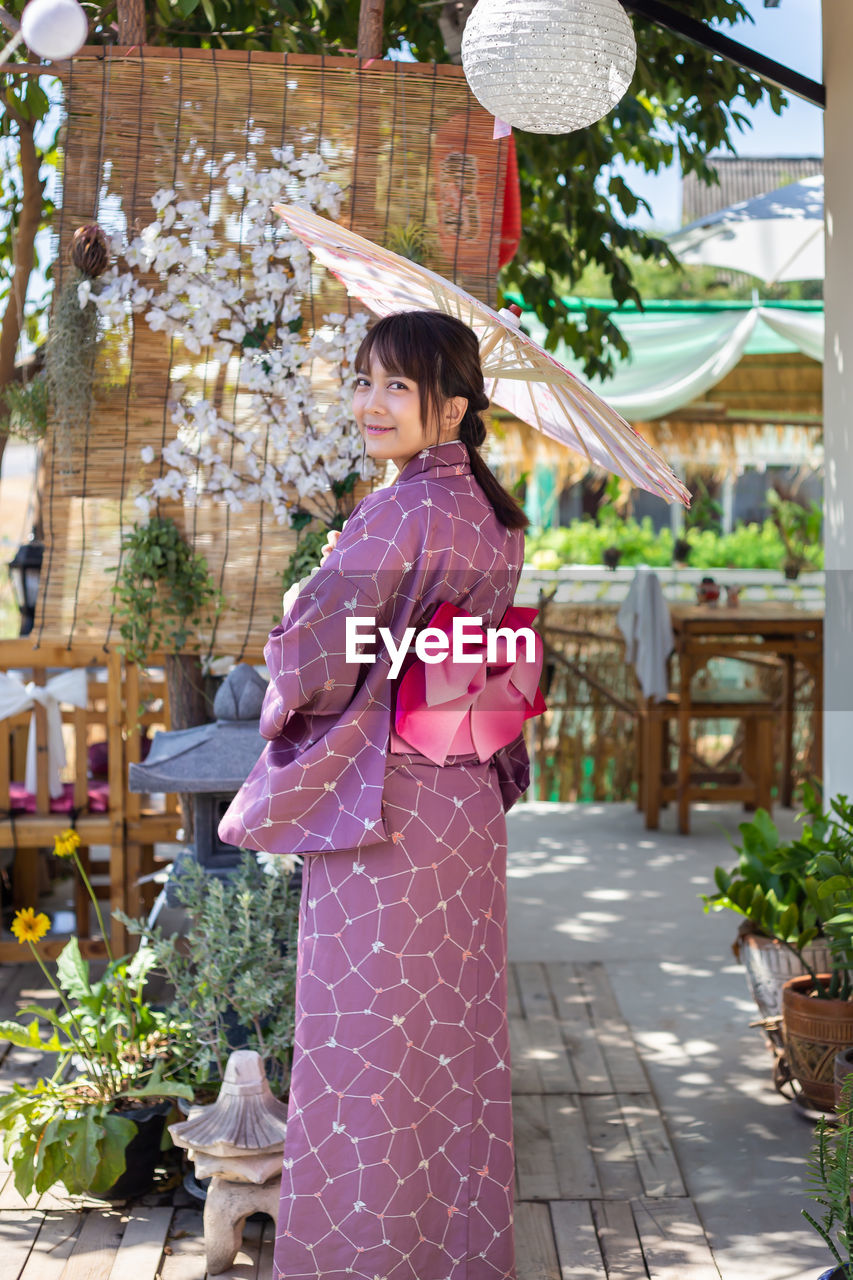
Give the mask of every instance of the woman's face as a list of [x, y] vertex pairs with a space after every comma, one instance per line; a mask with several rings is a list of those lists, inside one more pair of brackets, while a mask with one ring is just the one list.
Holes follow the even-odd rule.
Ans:
[[[356, 377], [353, 401], [353, 412], [366, 446], [366, 455], [378, 461], [392, 461], [399, 471], [421, 450], [435, 440], [434, 430], [427, 436], [421, 416], [419, 385], [412, 379], [386, 368], [374, 357], [369, 371], [359, 370]], [[446, 402], [439, 441], [458, 438], [458, 427], [467, 406], [465, 398], [457, 397]]]

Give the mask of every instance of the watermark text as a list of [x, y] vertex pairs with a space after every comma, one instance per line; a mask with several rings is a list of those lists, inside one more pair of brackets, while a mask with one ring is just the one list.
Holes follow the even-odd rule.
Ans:
[[[536, 660], [536, 633], [529, 627], [512, 628], [508, 627], [483, 628], [481, 617], [454, 616], [451, 635], [440, 627], [427, 627], [416, 634], [415, 627], [407, 627], [398, 642], [387, 627], [376, 628], [374, 619], [369, 617], [347, 617], [345, 621], [345, 659], [347, 663], [375, 663], [377, 642], [381, 641], [391, 658], [390, 678], [396, 678], [413, 643], [416, 656], [425, 663], [431, 665], [440, 663], [449, 657], [454, 664], [479, 665], [485, 659], [487, 663], [507, 662], [514, 663], [517, 659], [519, 641], [523, 639], [525, 644], [524, 659], [528, 663]], [[486, 641], [484, 654], [483, 635]]]

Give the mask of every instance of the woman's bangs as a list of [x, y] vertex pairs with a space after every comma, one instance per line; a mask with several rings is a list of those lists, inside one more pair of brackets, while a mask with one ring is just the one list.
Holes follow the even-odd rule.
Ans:
[[419, 383], [423, 380], [424, 368], [423, 340], [417, 341], [413, 325], [403, 322], [403, 317], [399, 314], [383, 318], [368, 333], [361, 344], [357, 357], [357, 366], [368, 374], [370, 363], [375, 357], [388, 373], [396, 373]]

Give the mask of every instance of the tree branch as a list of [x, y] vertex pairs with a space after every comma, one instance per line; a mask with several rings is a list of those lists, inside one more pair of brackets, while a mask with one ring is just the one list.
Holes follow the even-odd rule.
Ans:
[[[13, 271], [8, 301], [0, 326], [0, 403], [3, 399], [3, 389], [16, 378], [15, 361], [18, 344], [24, 325], [24, 307], [28, 285], [35, 264], [35, 240], [42, 220], [44, 183], [39, 177], [40, 159], [34, 142], [34, 123], [24, 119], [6, 97], [5, 107], [18, 126], [19, 164], [23, 191], [21, 208], [14, 240]], [[6, 434], [0, 434], [0, 458], [5, 447]]]
[[0, 7], [0, 24], [12, 35], [17, 34], [20, 27], [20, 22], [4, 8]]

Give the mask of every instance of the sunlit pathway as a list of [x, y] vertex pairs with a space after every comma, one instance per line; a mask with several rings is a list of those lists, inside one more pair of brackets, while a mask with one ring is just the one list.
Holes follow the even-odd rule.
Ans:
[[[699, 894], [713, 891], [713, 868], [736, 858], [726, 836], [747, 817], [736, 806], [692, 809], [692, 836], [676, 836], [674, 814], [663, 813], [660, 832], [647, 832], [632, 805], [592, 806], [529, 804], [510, 814], [509, 954], [517, 975], [535, 963], [598, 976], [588, 1006], [620, 1106], [605, 1116], [601, 1101], [581, 1095], [579, 1109], [586, 1126], [550, 1127], [550, 1142], [555, 1151], [571, 1149], [575, 1161], [591, 1158], [603, 1193], [586, 1192], [598, 1236], [589, 1236], [591, 1261], [578, 1264], [563, 1256], [562, 1280], [610, 1276], [685, 1280], [813, 1280], [830, 1263], [822, 1244], [800, 1214], [806, 1205], [805, 1162], [813, 1130], [771, 1086], [771, 1058], [758, 1031], [747, 1025], [758, 1015], [731, 949], [738, 923], [726, 913], [705, 915]], [[560, 1215], [582, 1212], [557, 1181], [560, 1195], [547, 1191], [558, 1254]], [[534, 1198], [524, 1183], [525, 1110], [517, 1114], [522, 1221]], [[796, 829], [791, 811], [775, 814], [784, 832]], [[538, 1274], [522, 1260], [518, 1280]], [[579, 1046], [569, 1038], [570, 1058], [578, 1062]], [[564, 1002], [571, 998], [565, 984], [558, 992]], [[641, 1100], [643, 1079], [650, 1095]], [[628, 1080], [613, 1077], [625, 1068]]]

